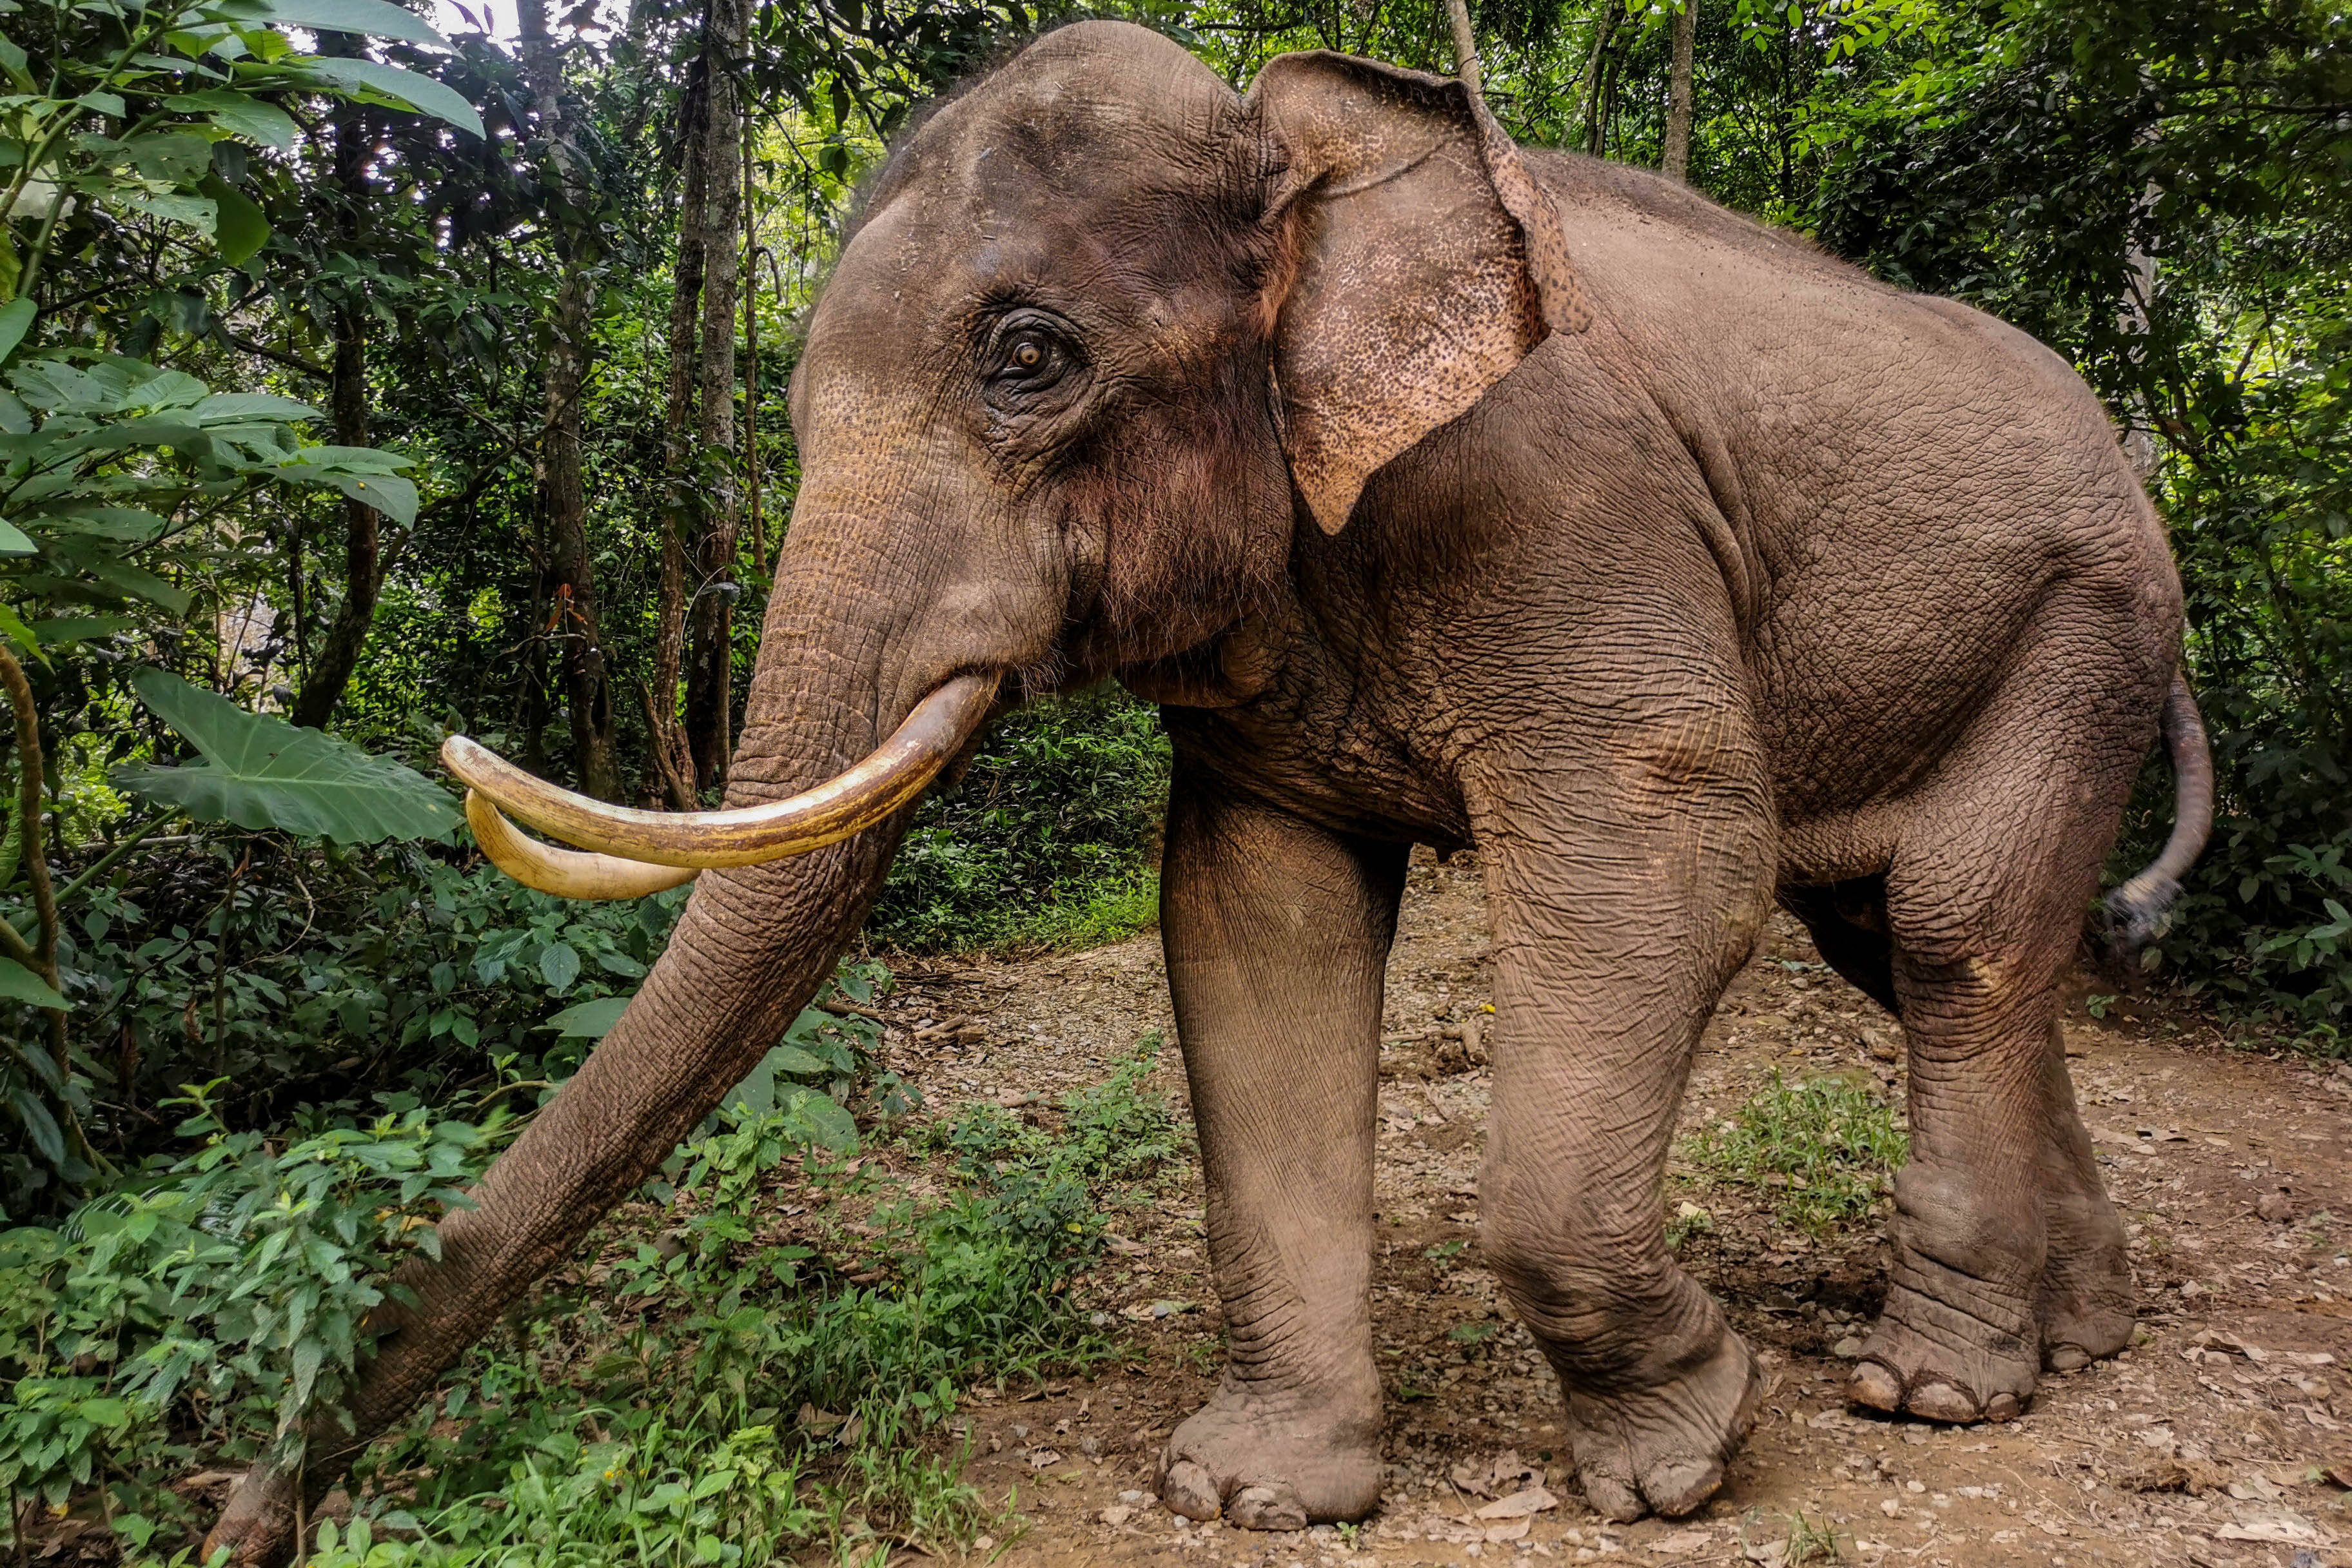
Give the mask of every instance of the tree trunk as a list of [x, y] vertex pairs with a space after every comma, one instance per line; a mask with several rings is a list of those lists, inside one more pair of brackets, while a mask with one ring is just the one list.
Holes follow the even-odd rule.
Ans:
[[747, 109], [744, 115], [743, 178], [744, 273], [742, 282], [745, 355], [744, 387], [744, 445], [745, 521], [750, 531], [754, 571], [762, 577], [768, 572], [761, 504], [761, 478], [758, 445], [759, 363], [758, 309], [760, 249], [756, 229], [752, 136], [752, 117]]
[[[380, 515], [370, 506], [346, 498], [341, 508], [346, 529], [344, 597], [308, 668], [290, 719], [297, 725], [323, 729], [338, 705], [359, 660], [372, 624], [381, 587]], [[334, 321], [335, 353], [330, 383], [330, 411], [336, 445], [364, 447], [370, 443], [364, 310], [360, 300], [347, 297], [337, 308]], [[367, 175], [373, 138], [371, 112], [362, 106], [348, 103], [335, 111], [332, 175], [342, 206], [340, 238], [355, 251], [372, 195]], [[345, 35], [321, 34], [321, 52], [358, 55], [356, 42]]]
[[1465, 0], [1449, 0], [1449, 16], [1454, 39], [1456, 73], [1475, 97], [1482, 92], [1481, 70], [1475, 40], [1475, 34]]
[[1687, 184], [1690, 142], [1694, 114], [1694, 54], [1699, 0], [1684, 0], [1674, 23], [1669, 108], [1664, 140], [1662, 169], [1669, 177]]
[[545, 407], [537, 479], [547, 527], [550, 626], [559, 648], [571, 728], [573, 767], [582, 790], [599, 798], [618, 801], [622, 793], [614, 747], [614, 712], [592, 558], [585, 537], [585, 507], [582, 468], [583, 417], [581, 401], [587, 368], [591, 331], [588, 240], [578, 226], [592, 200], [563, 109], [562, 67], [548, 27], [546, 0], [521, 0], [520, 54], [534, 100], [534, 113], [571, 216], [556, 233], [563, 269], [551, 324], [551, 340], [544, 369]]
[[709, 91], [709, 46], [706, 29], [699, 89], [688, 91], [692, 113], [684, 133], [677, 247], [669, 323], [661, 554], [653, 679], [643, 691], [649, 733], [646, 793], [675, 810], [692, 810], [698, 804], [692, 752], [676, 711], [684, 667], [688, 609], [688, 564], [696, 516], [697, 456], [688, 438], [697, 381], [699, 305], [707, 258], [706, 184], [701, 105]]
[[749, 0], [709, 0], [702, 132], [705, 255], [698, 374], [699, 458], [703, 484], [696, 591], [690, 613], [691, 643], [687, 676], [686, 727], [698, 792], [725, 787], [731, 744], [731, 624], [740, 521], [735, 479], [736, 294], [740, 274], [739, 240], [742, 214], [741, 152], [745, 119], [737, 80], [746, 49]]
[[1606, 0], [1596, 24], [1593, 44], [1580, 90], [1580, 103], [1583, 116], [1586, 151], [1595, 156], [1601, 153], [1605, 132], [1605, 119], [1601, 100], [1602, 69], [1609, 46], [1622, 11], [1621, 0]]

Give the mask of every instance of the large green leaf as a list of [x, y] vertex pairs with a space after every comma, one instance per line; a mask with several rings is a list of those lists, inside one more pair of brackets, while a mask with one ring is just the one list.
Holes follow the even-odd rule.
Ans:
[[223, 259], [232, 266], [240, 266], [262, 247], [272, 229], [259, 205], [215, 174], [205, 177], [201, 188], [216, 205], [215, 245]]
[[37, 309], [35, 301], [29, 298], [18, 298], [0, 307], [0, 361], [5, 361], [22, 340], [33, 321]]
[[0, 997], [44, 1008], [63, 1010], [68, 1005], [65, 999], [31, 970], [11, 959], [0, 957]]
[[230, 89], [213, 89], [178, 95], [173, 101], [175, 107], [205, 110], [219, 127], [281, 152], [291, 152], [297, 143], [299, 129], [295, 121], [278, 107]]
[[446, 47], [446, 39], [421, 18], [384, 0], [270, 0], [268, 8], [274, 22], [325, 31], [364, 35]]
[[200, 821], [226, 821], [249, 829], [273, 828], [348, 843], [449, 837], [462, 818], [447, 794], [409, 768], [313, 730], [299, 729], [272, 715], [252, 713], [158, 668], [147, 668], [136, 672], [131, 682], [145, 703], [203, 753], [204, 762], [179, 766], [135, 765], [116, 771], [111, 781], [120, 788], [175, 805]]
[[285, 62], [307, 75], [351, 91], [383, 99], [434, 116], [479, 138], [487, 133], [477, 111], [463, 97], [438, 80], [387, 64], [367, 60], [313, 57]]

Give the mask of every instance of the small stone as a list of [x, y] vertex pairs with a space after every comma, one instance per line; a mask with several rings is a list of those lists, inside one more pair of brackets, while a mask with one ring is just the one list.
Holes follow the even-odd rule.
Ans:
[[2287, 1224], [2296, 1216], [2293, 1199], [2283, 1190], [2265, 1194], [2257, 1204], [2256, 1211], [2261, 1220], [2270, 1224]]
[[1898, 1518], [1901, 1514], [1901, 1506], [1893, 1497], [1882, 1500], [1879, 1506], [1882, 1513], [1890, 1519]]
[[1539, 1486], [1526, 1489], [1487, 1504], [1477, 1510], [1477, 1517], [1483, 1520], [1521, 1519], [1559, 1506], [1558, 1499], [1547, 1489]]
[[1864, 1347], [1864, 1341], [1860, 1336], [1849, 1335], [1840, 1339], [1832, 1348], [1832, 1354], [1839, 1359], [1852, 1360], [1859, 1356]]
[[1116, 1504], [1101, 1509], [1097, 1517], [1103, 1524], [1113, 1527], [1124, 1526], [1133, 1516], [1134, 1510], [1130, 1506]]

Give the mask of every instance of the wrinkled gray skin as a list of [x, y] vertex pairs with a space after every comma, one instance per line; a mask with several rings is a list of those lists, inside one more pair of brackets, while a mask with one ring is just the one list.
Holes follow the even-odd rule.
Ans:
[[[1841, 971], [1900, 1014], [1909, 1043], [1914, 1160], [1899, 1178], [1892, 1286], [1852, 1389], [1862, 1404], [1955, 1423], [2020, 1409], [2041, 1370], [2115, 1352], [2134, 1320], [2120, 1223], [2100, 1188], [2054, 1038], [2059, 986], [2122, 805], [2175, 678], [2182, 611], [2164, 535], [2098, 405], [2064, 363], [2016, 331], [1953, 303], [1903, 294], [1648, 174], [1577, 157], [1512, 150], [1457, 85], [1328, 55], [1285, 58], [1242, 100], [1173, 44], [1127, 25], [1085, 24], [1051, 35], [938, 112], [894, 155], [814, 314], [793, 401], [805, 477], [767, 624], [730, 802], [772, 800], [846, 767], [951, 672], [1003, 669], [1031, 693], [1115, 674], [1164, 704], [1178, 758], [1164, 867], [1163, 937], [1209, 1183], [1210, 1242], [1232, 1342], [1223, 1389], [1169, 1441], [1160, 1486], [1172, 1509], [1268, 1528], [1363, 1515], [1378, 1499], [1382, 1413], [1367, 1300], [1381, 982], [1411, 842], [1477, 846], [1495, 924], [1496, 1083], [1481, 1198], [1483, 1251], [1559, 1374], [1581, 1484], [1611, 1517], [1690, 1510], [1714, 1490], [1758, 1401], [1754, 1359], [1664, 1246], [1660, 1176], [1695, 1041], [1778, 896]], [[873, 900], [904, 822], [794, 861], [703, 877], [676, 938], [620, 1026], [492, 1173], [361, 1380], [357, 1434], [313, 1436], [313, 1496], [677, 1142], [808, 998]], [[215, 1534], [250, 1562], [283, 1554], [295, 1483], [257, 1475]]]

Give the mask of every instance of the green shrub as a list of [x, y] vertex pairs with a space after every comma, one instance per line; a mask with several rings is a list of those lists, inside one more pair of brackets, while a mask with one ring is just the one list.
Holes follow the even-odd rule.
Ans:
[[867, 928], [868, 939], [887, 948], [915, 952], [1088, 945], [1128, 936], [1156, 919], [1156, 861], [1171, 768], [1169, 747], [1153, 710], [1113, 688], [1018, 710], [1001, 721], [956, 787], [925, 801]]
[[62, 1506], [74, 1492], [103, 1485], [115, 1530], [132, 1548], [143, 1548], [178, 1506], [163, 1483], [198, 1448], [232, 1460], [297, 1455], [310, 1413], [336, 1405], [362, 1352], [365, 1317], [384, 1300], [385, 1278], [412, 1252], [437, 1253], [437, 1220], [462, 1197], [504, 1124], [496, 1113], [484, 1127], [433, 1117], [415, 1106], [391, 1110], [361, 1124], [322, 1125], [284, 1141], [225, 1131], [198, 1092], [181, 1131], [205, 1139], [200, 1149], [81, 1205], [58, 1229], [23, 1227], [0, 1236], [0, 1487]]
[[[428, 1103], [446, 1100], [455, 1084], [484, 1084], [506, 1058], [522, 1077], [551, 1081], [568, 1075], [592, 1042], [543, 1027], [559, 1009], [631, 992], [662, 949], [688, 894], [683, 889], [632, 902], [579, 903], [530, 891], [487, 867], [466, 872], [412, 845], [344, 850], [271, 833], [202, 831], [185, 847], [136, 856], [78, 902], [59, 943], [60, 977], [77, 1043], [73, 1068], [89, 1109], [83, 1121], [94, 1146], [123, 1163], [168, 1147], [173, 1121], [154, 1110], [187, 1082], [215, 1083], [207, 1103], [226, 1127], [270, 1126], [305, 1102], [325, 1115], [365, 1116], [376, 1093], [409, 1093]], [[45, 1168], [25, 1150], [0, 1150], [0, 1216], [53, 1201]], [[23, 1004], [0, 999], [0, 1030], [36, 1030], [38, 1016]]]
[[[2189, 666], [2212, 740], [2218, 796], [2213, 838], [2143, 963], [2231, 1019], [2279, 1024], [2316, 1050], [2344, 1052], [2352, 987], [2352, 323], [2337, 284], [2291, 353], [2267, 349], [2259, 374], [2215, 379], [2219, 416], [2166, 462], [2154, 489], [2167, 513], [2187, 599]], [[2144, 771], [2110, 874], [2118, 880], [2152, 858], [2172, 823], [2173, 778], [2160, 758]]]
[[[2209, 710], [2222, 720], [2213, 737], [2221, 800], [2211, 842], [2158, 935], [2139, 957], [2145, 971], [2215, 1006], [2226, 1019], [2283, 1024], [2312, 1048], [2336, 1055], [2347, 1048], [2347, 1016], [2352, 1009], [2352, 815], [2347, 812], [2347, 763], [2323, 745], [2294, 746], [2269, 729], [2280, 718], [2226, 689], [2204, 695]], [[2119, 879], [2153, 852], [2170, 825], [2170, 772], [2158, 765], [2143, 779], [2129, 835], [2111, 873]]]

